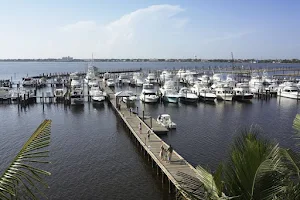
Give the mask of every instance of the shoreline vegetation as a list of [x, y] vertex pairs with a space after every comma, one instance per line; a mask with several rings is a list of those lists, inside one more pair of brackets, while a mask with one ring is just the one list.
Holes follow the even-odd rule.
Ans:
[[[94, 62], [213, 62], [230, 63], [234, 62], [235, 63], [254, 63], [252, 64], [259, 63], [278, 63], [276, 64], [283, 63], [300, 63], [300, 59], [266, 59], [262, 60], [250, 59], [233, 59], [235, 60], [229, 59], [116, 59], [113, 58], [109, 59], [93, 59]], [[77, 59], [70, 57], [65, 57], [57, 59], [55, 58], [41, 59], [0, 59], [0, 62], [87, 62], [92, 60], [90, 59]]]

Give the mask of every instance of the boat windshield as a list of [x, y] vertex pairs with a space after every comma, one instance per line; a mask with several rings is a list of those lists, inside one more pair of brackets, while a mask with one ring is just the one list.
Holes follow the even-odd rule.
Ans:
[[144, 93], [144, 95], [157, 95], [154, 93]]
[[147, 89], [153, 89], [154, 87], [154, 86], [150, 84], [148, 85], [144, 85], [144, 87], [142, 88]]

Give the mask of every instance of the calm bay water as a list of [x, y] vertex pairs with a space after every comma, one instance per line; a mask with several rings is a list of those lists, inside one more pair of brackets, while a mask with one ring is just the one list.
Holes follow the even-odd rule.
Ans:
[[[46, 105], [44, 113], [41, 105], [37, 104], [21, 110], [15, 105], [0, 105], [0, 153], [0, 171], [2, 172], [34, 130], [43, 119], [52, 119], [52, 140], [50, 148], [52, 164], [46, 167], [52, 174], [47, 180], [50, 186], [48, 193], [49, 199], [170, 199], [166, 191], [161, 187], [160, 182], [130, 139], [108, 104], [96, 107], [87, 103], [82, 107], [65, 107], [61, 105]], [[295, 142], [291, 138], [293, 134], [292, 123], [295, 116], [300, 110], [300, 105], [295, 100], [282, 98], [272, 98], [268, 101], [253, 99], [251, 103], [227, 102], [218, 102], [214, 104], [208, 104], [201, 102], [195, 105], [171, 104], [142, 105], [137, 101], [136, 105], [147, 114], [155, 118], [160, 114], [165, 113], [170, 114], [177, 125], [177, 129], [162, 137], [167, 143], [172, 144], [181, 155], [194, 166], [198, 164], [215, 168], [218, 162], [226, 159], [228, 148], [239, 129], [250, 126], [257, 123], [263, 131], [263, 136], [277, 142], [286, 147], [295, 148]], [[27, 74], [34, 75], [45, 73], [61, 72], [84, 71], [87, 63], [0, 63], [0, 79], [8, 79], [12, 76], [14, 80], [19, 80]], [[198, 63], [96, 63], [96, 65], [104, 69], [113, 68], [163, 68], [202, 66], [207, 64]], [[141, 89], [131, 89], [139, 93]]]

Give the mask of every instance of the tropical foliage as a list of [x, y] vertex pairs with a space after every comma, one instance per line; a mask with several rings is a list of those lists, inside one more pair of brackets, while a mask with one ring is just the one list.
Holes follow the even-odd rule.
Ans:
[[0, 199], [38, 199], [38, 196], [42, 196], [45, 198], [44, 193], [40, 190], [39, 186], [43, 185], [48, 188], [48, 185], [44, 182], [43, 177], [45, 175], [49, 176], [50, 173], [39, 168], [40, 165], [50, 163], [44, 159], [49, 156], [49, 151], [44, 149], [50, 145], [51, 120], [44, 120], [28, 140], [14, 159], [10, 165], [5, 171], [0, 178]]
[[[257, 127], [252, 127], [248, 130], [244, 131], [240, 136], [236, 138], [230, 150], [228, 162], [219, 165], [216, 171], [212, 173], [200, 166], [196, 168], [197, 177], [203, 184], [203, 192], [201, 197], [196, 197], [188, 191], [182, 191], [190, 195], [191, 199], [199, 199], [218, 200], [225, 199], [248, 200], [271, 200], [284, 199], [291, 200], [300, 199], [300, 157], [298, 153], [291, 150], [279, 147], [279, 144], [275, 144], [260, 137], [259, 130]], [[300, 140], [300, 115], [298, 114], [294, 120], [293, 127], [295, 131], [295, 139]]]

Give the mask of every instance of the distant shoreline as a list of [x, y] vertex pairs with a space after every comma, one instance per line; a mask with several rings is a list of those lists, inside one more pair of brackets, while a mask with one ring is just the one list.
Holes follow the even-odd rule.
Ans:
[[[234, 62], [230, 59], [178, 59], [95, 59], [92, 61], [96, 62], [214, 62], [229, 63]], [[300, 63], [300, 59], [269, 59], [263, 60], [243, 59], [236, 59], [235, 58], [234, 63], [250, 63], [254, 64], [259, 63], [265, 63], [284, 64], [293, 64]], [[70, 60], [56, 59], [0, 59], [0, 62], [89, 62], [92, 60], [86, 59], [74, 59]]]

